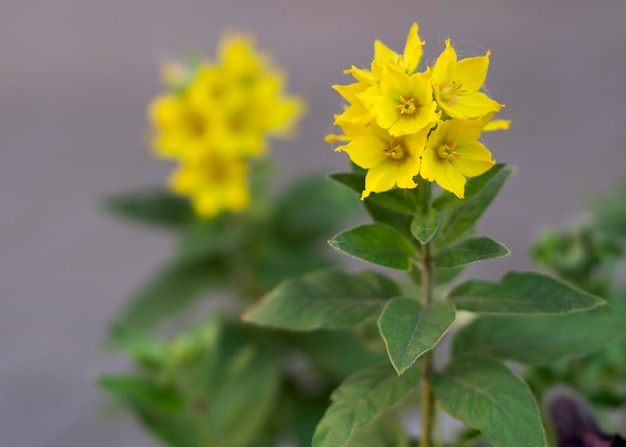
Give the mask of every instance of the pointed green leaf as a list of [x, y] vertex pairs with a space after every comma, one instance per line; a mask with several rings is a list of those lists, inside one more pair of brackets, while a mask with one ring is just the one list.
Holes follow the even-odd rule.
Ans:
[[147, 334], [119, 323], [114, 323], [111, 328], [110, 333], [111, 341], [118, 347], [122, 349], [138, 362], [145, 365], [156, 366], [163, 364], [167, 357], [167, 346], [163, 343]]
[[455, 319], [455, 313], [454, 306], [448, 302], [434, 302], [427, 307], [423, 307], [419, 302], [411, 298], [394, 298], [387, 303], [380, 316], [378, 322], [380, 333], [384, 340], [390, 360], [398, 374], [403, 374], [423, 353], [428, 351], [436, 345], [447, 331]]
[[375, 419], [397, 404], [406, 396], [413, 391], [421, 379], [421, 371], [414, 369], [401, 376], [397, 375], [394, 370], [387, 366], [380, 366], [371, 369], [359, 372], [347, 379], [331, 396], [332, 403], [317, 427], [313, 439], [313, 447], [343, 447], [349, 445], [349, 441], [367, 424]]
[[139, 223], [164, 227], [179, 228], [196, 220], [194, 213], [187, 199], [175, 195], [161, 188], [150, 188], [107, 197], [103, 201], [104, 208], [109, 212]]
[[505, 165], [497, 170], [495, 174], [486, 183], [473, 197], [465, 199], [459, 204], [445, 213], [438, 238], [438, 242], [445, 245], [457, 239], [473, 226], [496, 196], [506, 181], [513, 171], [513, 169]]
[[586, 310], [605, 304], [604, 300], [551, 277], [532, 272], [508, 272], [499, 283], [483, 280], [469, 280], [459, 285], [449, 293], [449, 297], [455, 304], [457, 309], [480, 313], [503, 314], [544, 314], [565, 313]]
[[454, 268], [463, 266], [474, 262], [502, 257], [510, 254], [508, 248], [493, 239], [486, 237], [475, 237], [462, 240], [462, 241], [442, 249], [436, 254], [436, 263], [437, 267], [448, 268]]
[[396, 230], [384, 224], [376, 223], [358, 226], [338, 234], [329, 243], [332, 247], [346, 254], [372, 263], [399, 270], [410, 270], [410, 258], [416, 254], [415, 248], [409, 240]]
[[454, 356], [469, 353], [483, 354], [507, 360], [536, 365], [551, 363], [561, 359], [578, 356], [605, 349], [607, 345], [626, 336], [626, 313], [623, 308], [616, 311], [609, 305], [592, 311], [552, 316], [509, 316], [493, 316], [477, 318], [459, 331], [455, 336], [453, 344]]
[[197, 222], [187, 227], [179, 239], [175, 254], [177, 263], [183, 263], [200, 262], [216, 255], [227, 255], [241, 248], [245, 235], [239, 228], [235, 221], [239, 216], [229, 216], [219, 216], [215, 219], [208, 221]]
[[410, 226], [412, 219], [412, 215], [402, 213], [377, 205], [366, 199], [364, 202], [364, 207], [371, 218], [376, 222], [387, 225], [395, 229], [403, 235], [409, 240], [413, 238], [413, 236], [410, 232]]
[[152, 406], [160, 410], [169, 412], [173, 412], [181, 408], [183, 404], [183, 400], [174, 389], [155, 383], [145, 378], [131, 375], [102, 375], [97, 380], [100, 387], [122, 398], [140, 402], [145, 405]]
[[[364, 200], [366, 201], [388, 209], [407, 214], [414, 214], [419, 207], [412, 190], [396, 188], [394, 189], [380, 193], [372, 193]], [[359, 194], [364, 190], [365, 184], [365, 173], [348, 172], [350, 173], [335, 173], [328, 175], [331, 179], [346, 186]]]
[[348, 274], [337, 270], [331, 269], [311, 273], [301, 277], [285, 281], [264, 297], [262, 301], [248, 310], [243, 316], [244, 320], [265, 326], [280, 327], [295, 330], [310, 330], [320, 328], [348, 328], [356, 325], [369, 318], [378, 316], [386, 301], [400, 293], [398, 286], [385, 276], [375, 272], [365, 271], [354, 274]]
[[204, 262], [190, 265], [175, 265], [167, 266], [158, 272], [133, 295], [124, 308], [117, 320], [127, 326], [145, 329], [151, 328], [170, 316], [188, 306], [202, 295], [209, 287], [221, 284], [228, 278], [228, 269], [221, 259], [211, 259]]
[[364, 427], [347, 443], [347, 447], [410, 447], [411, 443], [401, 418], [396, 411], [391, 410], [386, 412]]
[[352, 218], [359, 209], [359, 205], [353, 194], [325, 177], [316, 176], [297, 181], [287, 187], [284, 194], [278, 198], [270, 227], [276, 237], [289, 243], [313, 244], [322, 236], [327, 238], [330, 232], [342, 222]]
[[454, 360], [443, 372], [433, 372], [432, 383], [435, 394], [440, 401], [444, 410], [453, 417], [464, 422], [469, 427], [479, 430], [494, 447], [539, 447], [547, 445], [538, 406], [528, 386], [502, 364], [486, 357], [463, 357]]
[[439, 228], [439, 214], [435, 209], [431, 208], [426, 215], [420, 214], [415, 215], [411, 223], [410, 229], [412, 234], [420, 243], [425, 244], [429, 242]]

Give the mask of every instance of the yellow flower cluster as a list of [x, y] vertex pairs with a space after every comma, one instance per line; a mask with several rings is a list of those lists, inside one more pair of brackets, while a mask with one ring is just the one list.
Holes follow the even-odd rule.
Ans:
[[508, 128], [509, 121], [491, 119], [503, 106], [480, 91], [486, 77], [490, 52], [482, 56], [457, 60], [457, 55], [449, 40], [432, 68], [417, 72], [422, 55], [424, 42], [418, 36], [418, 25], [414, 23], [408, 35], [403, 54], [398, 54], [379, 41], [374, 43], [374, 56], [370, 71], [353, 67], [344, 73], [353, 75], [356, 83], [333, 86], [349, 104], [340, 115], [336, 115], [334, 124], [340, 127], [344, 134], [327, 136], [326, 141], [344, 143], [335, 149], [346, 152], [355, 164], [368, 170], [362, 200], [373, 192], [383, 192], [396, 187], [409, 189], [417, 186], [415, 179], [418, 175], [463, 198], [466, 178], [482, 174], [494, 165], [490, 151], [479, 141], [481, 132]]
[[169, 92], [155, 99], [149, 107], [149, 115], [153, 128], [152, 146], [156, 156], [178, 160], [179, 167], [170, 180], [170, 187], [176, 193], [189, 196], [198, 215], [209, 218], [225, 210], [238, 211], [245, 209], [249, 201], [248, 180], [249, 163], [251, 158], [262, 156], [267, 152], [267, 136], [286, 137], [303, 112], [303, 103], [300, 99], [284, 94], [285, 82], [284, 75], [271, 67], [267, 57], [255, 51], [254, 41], [242, 36], [233, 36], [220, 42], [216, 61], [206, 62], [189, 69], [179, 66], [167, 66], [163, 76], [170, 88]]

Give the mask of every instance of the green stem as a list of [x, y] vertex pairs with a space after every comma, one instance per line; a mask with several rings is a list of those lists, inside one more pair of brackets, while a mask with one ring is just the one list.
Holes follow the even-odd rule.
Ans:
[[[423, 376], [421, 383], [421, 418], [420, 447], [433, 447], [433, 442], [432, 435], [436, 417], [434, 396], [431, 384], [431, 375], [434, 360], [433, 355], [433, 349], [422, 355], [421, 361]], [[421, 303], [423, 307], [428, 307], [433, 300], [434, 266], [434, 261], [431, 252], [431, 243], [429, 242], [422, 246], [420, 267], [421, 277]], [[431, 186], [429, 182], [422, 180], [419, 189], [419, 199], [420, 213], [426, 216], [428, 212], [430, 198]]]

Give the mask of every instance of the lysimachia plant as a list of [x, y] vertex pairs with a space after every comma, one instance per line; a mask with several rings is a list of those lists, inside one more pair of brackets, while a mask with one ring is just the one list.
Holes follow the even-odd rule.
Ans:
[[131, 371], [99, 376], [99, 385], [120, 399], [154, 436], [174, 447], [224, 447], [275, 446], [281, 439], [291, 439], [301, 446], [309, 446], [313, 430], [326, 407], [329, 391], [352, 372], [379, 362], [382, 356], [365, 349], [352, 332], [304, 334], [286, 337], [283, 332], [246, 325], [238, 318], [247, 306], [284, 279], [336, 263], [324, 250], [329, 233], [357, 210], [349, 192], [321, 177], [312, 177], [284, 187], [278, 196], [269, 191], [271, 160], [267, 158], [268, 136], [287, 136], [303, 112], [302, 100], [284, 93], [284, 74], [272, 68], [266, 55], [257, 52], [251, 39], [234, 36], [221, 42], [216, 61], [167, 66], [165, 79], [169, 91], [156, 99], [149, 108], [153, 153], [179, 163], [166, 189], [156, 188], [109, 197], [105, 202], [109, 211], [136, 222], [169, 229], [177, 239], [172, 258], [128, 300], [111, 327], [109, 340], [128, 355], [132, 363]]
[[[376, 40], [373, 60], [369, 69], [353, 67], [345, 72], [355, 78], [351, 84], [334, 87], [349, 104], [334, 120], [343, 133], [326, 137], [356, 165], [351, 172], [330, 174], [332, 179], [358, 193], [373, 222], [342, 231], [329, 241], [331, 246], [348, 255], [383, 267], [408, 273], [404, 280], [373, 269], [351, 273], [333, 267], [284, 281], [244, 314], [244, 320], [266, 327], [296, 331], [351, 330], [360, 335], [365, 346], [387, 352], [386, 364], [360, 370], [348, 378], [332, 393], [330, 405], [316, 429], [312, 441], [313, 447], [372, 446], [433, 446], [445, 443], [437, 419], [439, 408], [482, 435], [471, 443], [501, 447], [539, 447], [547, 444], [538, 402], [525, 382], [504, 361], [548, 361], [562, 353], [561, 338], [546, 331], [532, 339], [525, 327], [540, 318], [556, 321], [573, 315], [580, 325], [616, 325], [616, 320], [602, 321], [603, 311], [583, 312], [606, 304], [602, 299], [549, 276], [531, 272], [509, 272], [499, 281], [473, 279], [451, 284], [469, 263], [507, 256], [507, 247], [489, 237], [475, 236], [475, 225], [513, 171], [504, 164], [496, 164], [481, 139], [483, 132], [508, 128], [509, 122], [492, 118], [503, 106], [482, 92], [491, 53], [459, 60], [449, 39], [433, 66], [420, 69], [423, 44], [416, 24], [412, 25], [402, 55]], [[456, 321], [468, 321], [468, 314], [480, 316], [454, 333], [449, 360], [441, 350], [443, 338]], [[419, 425], [419, 439], [408, 434], [402, 416], [416, 406], [420, 412], [408, 425]], [[563, 351], [580, 352], [572, 342]]]

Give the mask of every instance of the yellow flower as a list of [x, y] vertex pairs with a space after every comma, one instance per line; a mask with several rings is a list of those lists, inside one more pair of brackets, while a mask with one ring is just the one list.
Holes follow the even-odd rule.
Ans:
[[383, 68], [380, 86], [371, 87], [360, 96], [369, 108], [371, 114], [376, 117], [376, 121], [379, 126], [388, 130], [391, 135], [396, 136], [415, 133], [425, 128], [430, 129], [440, 117], [440, 113], [436, 111], [437, 105], [432, 98], [431, 75], [430, 69], [423, 73], [416, 73], [409, 75], [399, 70], [391, 64], [387, 64]]
[[442, 188], [451, 192], [460, 198], [464, 198], [464, 188], [466, 181], [466, 177], [474, 177], [487, 171], [495, 164], [489, 151], [483, 144], [478, 141], [481, 133], [482, 124], [480, 120], [467, 120], [454, 119], [446, 121], [439, 121], [435, 130], [430, 134], [423, 153], [420, 173], [422, 177], [428, 180], [437, 182]]
[[247, 177], [249, 159], [264, 155], [268, 146], [268, 137], [288, 137], [304, 109], [303, 100], [285, 94], [285, 75], [271, 67], [268, 57], [256, 51], [252, 39], [240, 35], [221, 40], [216, 60], [194, 65], [193, 71], [178, 67], [165, 78], [172, 91], [155, 99], [149, 107], [149, 115], [153, 128], [152, 146], [157, 155], [178, 160], [180, 167], [173, 177], [170, 186], [177, 193], [190, 196], [199, 215], [209, 218], [224, 210], [240, 211], [248, 204]]
[[457, 55], [448, 38], [445, 43], [446, 48], [439, 57], [434, 65], [432, 79], [436, 100], [444, 111], [452, 118], [477, 118], [492, 112], [499, 111], [503, 106], [490, 98], [483, 93], [478, 91], [482, 86], [486, 78], [489, 62], [489, 50], [484, 56], [467, 58], [457, 62]]
[[425, 42], [421, 41], [418, 34], [418, 24], [414, 22], [408, 34], [403, 54], [401, 55], [390, 49], [380, 41], [376, 40], [374, 46], [374, 58], [372, 62], [372, 74], [375, 79], [380, 79], [382, 73], [382, 69], [385, 64], [390, 63], [395, 64], [408, 74], [414, 73], [419, 65], [423, 52], [422, 48]]
[[354, 163], [364, 169], [368, 170], [365, 181], [365, 189], [362, 194], [361, 199], [368, 197], [371, 192], [383, 192], [396, 187], [407, 189], [415, 188], [417, 184], [414, 180], [420, 169], [420, 155], [423, 150], [428, 132], [427, 127], [412, 135], [393, 136], [373, 122], [366, 128], [358, 126], [343, 126], [346, 136], [327, 136], [327, 141], [342, 141], [349, 140], [348, 144], [335, 148], [347, 153]]
[[241, 211], [247, 207], [249, 199], [249, 194], [247, 181], [248, 165], [245, 160], [224, 159], [213, 155], [207, 155], [201, 159], [183, 161], [179, 168], [170, 179], [170, 186], [175, 193], [190, 196], [194, 209], [200, 217], [211, 218], [223, 211]]
[[201, 155], [206, 148], [211, 146], [211, 135], [210, 130], [213, 124], [212, 120], [199, 114], [191, 105], [187, 95], [172, 93], [157, 97], [150, 105], [148, 110], [149, 116], [155, 129], [152, 144], [155, 154], [165, 158], [192, 158]]

